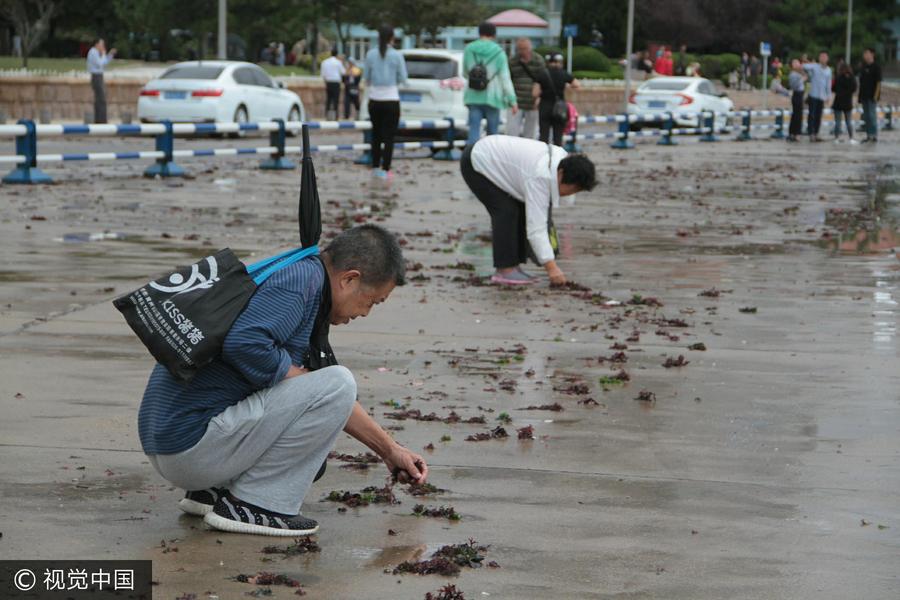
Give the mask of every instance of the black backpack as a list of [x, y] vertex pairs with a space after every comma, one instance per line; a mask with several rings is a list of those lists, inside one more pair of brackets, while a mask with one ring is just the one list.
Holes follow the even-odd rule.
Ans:
[[[468, 85], [471, 90], [482, 91], [486, 90], [490, 82], [496, 74], [494, 76], [488, 77], [487, 68], [480, 60], [470, 68], [468, 75]], [[492, 61], [503, 49], [499, 49], [487, 62]]]

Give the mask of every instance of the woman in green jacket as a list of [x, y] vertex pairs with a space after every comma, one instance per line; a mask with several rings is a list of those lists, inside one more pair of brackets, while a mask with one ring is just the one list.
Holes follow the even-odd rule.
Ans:
[[463, 62], [463, 70], [469, 81], [464, 96], [464, 101], [469, 111], [468, 124], [468, 146], [472, 145], [479, 139], [482, 119], [486, 119], [487, 123], [486, 131], [488, 135], [497, 134], [501, 110], [509, 107], [514, 115], [518, 111], [515, 90], [511, 79], [507, 57], [502, 47], [495, 42], [496, 28], [492, 23], [484, 22], [479, 25], [479, 40], [469, 43], [465, 48]]

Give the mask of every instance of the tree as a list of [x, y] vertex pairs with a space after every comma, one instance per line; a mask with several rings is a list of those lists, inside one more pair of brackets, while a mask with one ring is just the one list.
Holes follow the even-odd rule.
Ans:
[[377, 7], [372, 9], [365, 15], [363, 22], [368, 26], [376, 29], [384, 24], [402, 28], [405, 34], [415, 36], [417, 46], [421, 45], [422, 34], [427, 33], [434, 39], [446, 26], [476, 24], [484, 17], [484, 10], [471, 0], [386, 0]]
[[49, 29], [50, 21], [59, 9], [59, 3], [55, 0], [0, 0], [0, 12], [13, 26], [22, 43], [22, 55], [23, 67], [27, 69], [29, 56], [44, 39]]
[[[578, 25], [579, 32], [572, 42], [576, 45], [590, 45], [593, 41], [593, 30], [598, 31], [603, 37], [603, 45], [601, 50], [609, 56], [617, 56], [624, 55], [626, 48], [627, 17], [628, 7], [627, 1], [617, 0], [566, 0], [562, 13], [562, 20], [564, 24], [574, 24]], [[561, 46], [565, 45], [564, 39], [559, 41]]]
[[[782, 50], [796, 55], [804, 52], [813, 55], [822, 50], [828, 51], [832, 56], [840, 57], [844, 56], [847, 9], [847, 0], [785, 0], [778, 3], [771, 13], [768, 23], [771, 30], [778, 35]], [[852, 47], [851, 55], [858, 60], [864, 47], [875, 46], [890, 40], [890, 31], [884, 27], [891, 19], [900, 16], [900, 4], [892, 0], [855, 0], [853, 8]]]

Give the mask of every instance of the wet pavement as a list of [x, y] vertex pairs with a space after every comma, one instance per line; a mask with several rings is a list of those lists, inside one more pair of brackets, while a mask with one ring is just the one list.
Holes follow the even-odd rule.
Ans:
[[[308, 496], [303, 512], [321, 522], [320, 552], [287, 558], [261, 553], [262, 547], [289, 541], [213, 532], [176, 509], [181, 493], [156, 475], [139, 450], [135, 413], [152, 363], [108, 301], [167, 269], [227, 245], [243, 256], [265, 256], [295, 241], [298, 172], [258, 172], [255, 160], [190, 161], [191, 180], [163, 181], [138, 178], [144, 165], [67, 165], [47, 170], [61, 183], [41, 188], [1, 187], [0, 352], [0, 447], [0, 558], [149, 558], [154, 560], [155, 597], [239, 598], [259, 587], [232, 578], [268, 570], [298, 579], [310, 598], [420, 598], [451, 580], [471, 598], [895, 598], [900, 584], [900, 378], [898, 344], [900, 161], [896, 134], [885, 134], [877, 147], [759, 141], [660, 147], [643, 142], [627, 153], [587, 144], [601, 172], [599, 188], [553, 214], [562, 234], [562, 269], [589, 291], [505, 290], [478, 284], [490, 268], [487, 215], [466, 190], [454, 163], [401, 159], [393, 189], [379, 188], [344, 154], [316, 158], [327, 237], [343, 225], [376, 221], [401, 234], [413, 281], [365, 318], [332, 333], [338, 358], [356, 373], [362, 402], [403, 443], [424, 452], [442, 494], [415, 498], [397, 486], [398, 504], [348, 508], [323, 500], [329, 492], [384, 485], [384, 467], [348, 471], [335, 460]], [[454, 577], [389, 574], [400, 563], [471, 538], [487, 546], [485, 566]], [[484, 424], [391, 419], [384, 415], [413, 409], [438, 416], [484, 417]], [[418, 504], [454, 506], [460, 521], [412, 516]], [[503, 425], [510, 437], [477, 442], [465, 438]], [[365, 449], [344, 436], [335, 450], [354, 454]], [[534, 440], [518, 440], [517, 429], [533, 426]], [[292, 597], [294, 589], [275, 586], [274, 597]], [[524, 410], [558, 403], [562, 410]]]

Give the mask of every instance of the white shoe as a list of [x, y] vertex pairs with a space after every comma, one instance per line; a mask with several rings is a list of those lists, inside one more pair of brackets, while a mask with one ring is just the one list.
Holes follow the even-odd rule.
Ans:
[[849, 142], [852, 145], [860, 145], [858, 144], [861, 143], [854, 139], [850, 139]]
[[836, 138], [834, 141], [835, 144], [840, 144], [841, 142], [841, 140]]

